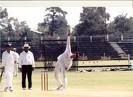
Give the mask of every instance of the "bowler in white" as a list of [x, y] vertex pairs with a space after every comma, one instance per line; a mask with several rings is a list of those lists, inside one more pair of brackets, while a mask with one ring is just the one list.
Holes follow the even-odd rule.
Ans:
[[68, 71], [72, 65], [72, 62], [76, 55], [74, 54], [72, 54], [71, 50], [70, 37], [70, 33], [68, 33], [66, 47], [65, 51], [60, 55], [58, 56], [57, 61], [55, 64], [55, 78], [57, 82], [58, 87], [57, 90], [66, 89], [67, 85], [67, 82], [66, 71]]

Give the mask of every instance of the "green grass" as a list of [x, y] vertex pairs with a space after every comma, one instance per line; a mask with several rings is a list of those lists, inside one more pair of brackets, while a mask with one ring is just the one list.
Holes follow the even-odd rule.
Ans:
[[[18, 77], [15, 77], [14, 80], [14, 85], [15, 91], [12, 93], [6, 93], [0, 92], [0, 97], [8, 97], [10, 94], [10, 97], [133, 97], [133, 73], [132, 71], [120, 72], [88, 72], [83, 73], [77, 72], [69, 72], [67, 73], [68, 79], [68, 88], [65, 92], [59, 91], [57, 91], [53, 90], [57, 87], [56, 85], [56, 81], [55, 81], [53, 72], [50, 72], [48, 73], [49, 77], [49, 91], [45, 92], [41, 91], [41, 82], [40, 77], [41, 79], [40, 71], [35, 71], [33, 74], [33, 90], [31, 91], [25, 90], [27, 91], [22, 91], [21, 86], [21, 74], [19, 73]], [[4, 79], [1, 84], [1, 87], [4, 83]]]

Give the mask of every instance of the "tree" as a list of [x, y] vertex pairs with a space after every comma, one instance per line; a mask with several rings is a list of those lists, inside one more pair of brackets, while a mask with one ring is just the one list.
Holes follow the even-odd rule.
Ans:
[[119, 15], [114, 18], [114, 21], [111, 22], [108, 27], [108, 32], [111, 33], [113, 38], [115, 39], [116, 38], [120, 38], [122, 34], [124, 37], [128, 37], [132, 35], [130, 34], [133, 34], [133, 27], [132, 29], [133, 25], [133, 18], [131, 17], [127, 18], [127, 14], [125, 15]]
[[7, 25], [8, 19], [8, 13], [6, 8], [2, 9], [2, 7], [0, 7], [0, 30], [1, 30], [9, 25]]
[[[18, 40], [23, 38], [29, 34], [30, 34], [30, 28], [28, 26], [26, 22], [26, 21], [19, 22], [17, 18], [12, 17], [8, 17], [8, 13], [6, 8], [2, 9], [1, 7], [0, 9], [0, 30], [2, 39], [6, 39], [10, 37], [10, 39]], [[31, 37], [30, 35], [28, 36]]]
[[[8, 13], [6, 8], [4, 8], [0, 7], [0, 33], [1, 37], [0, 35], [1, 39], [1, 40], [5, 37], [2, 37], [8, 34], [9, 33], [7, 31], [10, 29], [7, 29], [11, 26], [8, 25]], [[6, 32], [7, 32], [6, 34], [5, 32]]]
[[108, 13], [106, 13], [106, 8], [104, 7], [83, 7], [83, 11], [80, 15], [80, 22], [77, 26], [76, 24], [75, 30], [75, 34], [80, 35], [86, 35], [105, 34], [107, 32], [106, 29], [106, 21], [109, 20], [109, 16], [110, 17]]
[[116, 30], [116, 32], [124, 33], [128, 31], [130, 29], [129, 26], [130, 28], [129, 23], [130, 22], [128, 18], [127, 19], [125, 14], [125, 16], [121, 15], [120, 15], [116, 17], [115, 16], [114, 24], [115, 26], [114, 27]]
[[129, 26], [130, 30], [129, 28], [128, 32], [133, 34], [133, 17], [130, 17], [129, 19], [130, 23], [129, 21]]
[[39, 23], [38, 26], [38, 30], [45, 33], [45, 32], [49, 35], [53, 36], [55, 34], [61, 35], [65, 35], [67, 31], [68, 27], [66, 17], [65, 17], [67, 13], [68, 12], [64, 11], [59, 7], [49, 7], [51, 8], [46, 8], [46, 14], [44, 18], [44, 22], [43, 23]]
[[23, 22], [20, 22], [18, 31], [20, 35], [22, 38], [27, 37], [27, 38], [32, 36], [29, 35], [30, 31], [30, 29], [26, 21], [21, 21]]
[[1, 19], [7, 17], [8, 16], [7, 9], [5, 7], [3, 10], [1, 6], [0, 9], [0, 17]]

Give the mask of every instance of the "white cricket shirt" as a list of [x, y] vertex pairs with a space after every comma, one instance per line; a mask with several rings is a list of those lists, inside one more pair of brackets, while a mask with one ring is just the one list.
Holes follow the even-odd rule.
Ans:
[[34, 55], [33, 54], [31, 51], [28, 51], [27, 54], [24, 50], [21, 54], [20, 52], [19, 63], [21, 68], [21, 65], [32, 65], [32, 67], [35, 67]]

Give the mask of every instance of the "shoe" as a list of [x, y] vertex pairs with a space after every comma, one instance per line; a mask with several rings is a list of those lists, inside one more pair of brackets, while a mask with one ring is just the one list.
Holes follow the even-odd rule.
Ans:
[[12, 92], [13, 92], [13, 88], [11, 87], [9, 87], [9, 91]]
[[60, 85], [57, 89], [57, 90], [61, 90], [63, 87], [63, 85]]
[[22, 88], [22, 90], [26, 90], [26, 88]]
[[29, 88], [29, 90], [32, 90], [32, 88]]
[[9, 87], [5, 87], [4, 90], [4, 92], [7, 92], [8, 88]]

